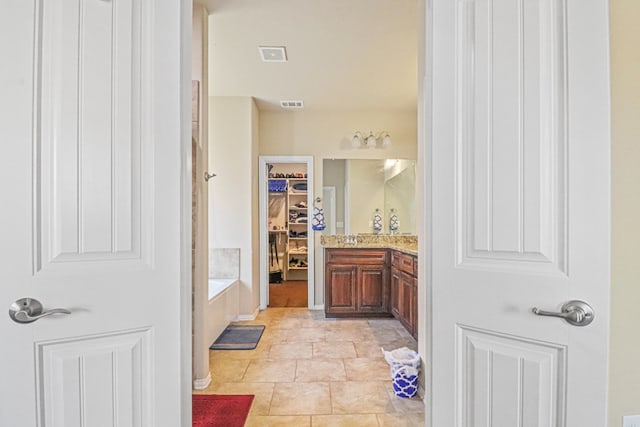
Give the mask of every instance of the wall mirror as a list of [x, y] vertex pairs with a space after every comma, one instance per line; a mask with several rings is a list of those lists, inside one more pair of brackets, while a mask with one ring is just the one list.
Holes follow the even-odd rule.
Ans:
[[398, 234], [416, 234], [416, 160], [394, 159], [323, 159], [323, 204], [326, 226], [323, 235], [372, 233], [374, 212], [378, 209], [382, 217], [382, 233], [387, 234], [391, 232], [390, 228], [391, 210], [394, 210], [398, 220]]

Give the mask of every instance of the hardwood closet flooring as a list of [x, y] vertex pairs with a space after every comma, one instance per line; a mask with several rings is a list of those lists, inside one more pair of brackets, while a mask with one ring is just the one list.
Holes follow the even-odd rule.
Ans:
[[269, 307], [307, 307], [308, 303], [308, 282], [305, 280], [292, 280], [288, 281], [285, 281], [279, 284], [271, 283], [269, 285]]

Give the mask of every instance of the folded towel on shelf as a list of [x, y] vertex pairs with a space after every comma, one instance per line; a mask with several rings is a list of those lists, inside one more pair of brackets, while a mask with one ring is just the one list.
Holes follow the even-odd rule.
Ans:
[[291, 186], [291, 191], [294, 192], [306, 192], [307, 190], [307, 183], [296, 183]]
[[268, 181], [268, 191], [271, 192], [285, 192], [287, 187], [287, 183], [286, 180], [273, 180], [273, 179]]

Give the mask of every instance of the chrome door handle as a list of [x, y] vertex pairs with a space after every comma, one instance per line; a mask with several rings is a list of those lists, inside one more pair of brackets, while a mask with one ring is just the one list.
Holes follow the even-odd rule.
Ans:
[[595, 316], [593, 309], [588, 303], [578, 300], [573, 300], [568, 302], [561, 307], [561, 312], [553, 312], [541, 310], [536, 307], [532, 308], [533, 313], [540, 316], [547, 316], [563, 318], [565, 320], [569, 323], [575, 326], [587, 326], [592, 322]]
[[9, 315], [12, 320], [18, 323], [31, 323], [41, 318], [55, 314], [71, 314], [70, 310], [58, 308], [47, 311], [43, 311], [43, 306], [38, 300], [31, 298], [22, 298], [12, 303], [9, 309]]

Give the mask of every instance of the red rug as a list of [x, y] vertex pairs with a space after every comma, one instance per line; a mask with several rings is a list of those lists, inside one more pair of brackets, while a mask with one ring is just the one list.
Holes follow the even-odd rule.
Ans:
[[254, 396], [252, 395], [192, 395], [193, 417], [192, 427], [243, 427], [249, 412]]

